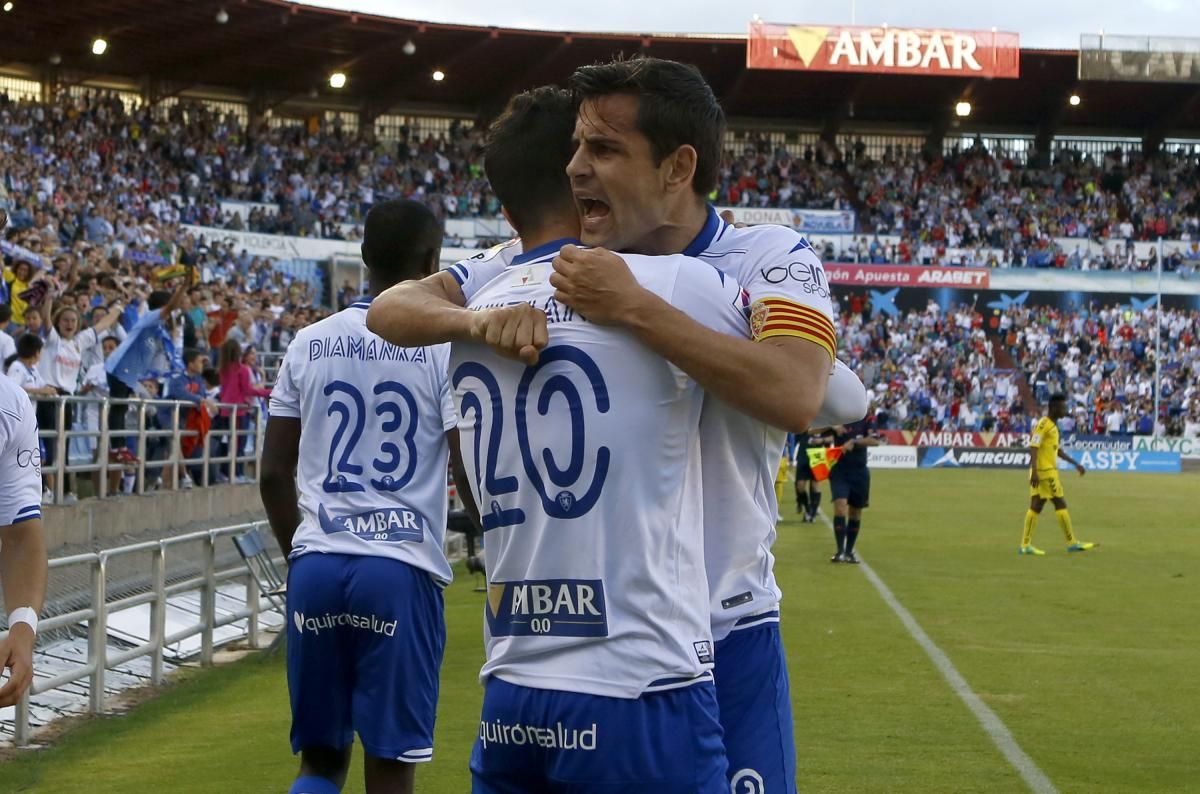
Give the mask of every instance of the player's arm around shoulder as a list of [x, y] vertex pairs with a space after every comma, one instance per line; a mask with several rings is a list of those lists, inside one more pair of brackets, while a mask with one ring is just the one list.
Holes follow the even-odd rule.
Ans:
[[[795, 364], [785, 345], [765, 345], [753, 343], [745, 332], [737, 335], [712, 329], [679, 308], [679, 283], [710, 280], [720, 287], [722, 275], [716, 269], [698, 262], [681, 268], [671, 302], [640, 285], [623, 258], [603, 249], [581, 249], [567, 245], [555, 260], [551, 284], [556, 288], [555, 300], [568, 305], [595, 323], [623, 327], [635, 334], [642, 343], [680, 368], [709, 392], [747, 414], [776, 427], [796, 432], [807, 429], [818, 407], [778, 398], [793, 385], [790, 373]], [[828, 355], [821, 364], [823, 380], [829, 373]]]

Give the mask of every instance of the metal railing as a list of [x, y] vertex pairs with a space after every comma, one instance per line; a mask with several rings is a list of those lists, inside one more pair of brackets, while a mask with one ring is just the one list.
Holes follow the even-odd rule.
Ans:
[[[121, 399], [71, 396], [35, 397], [37, 403], [52, 403], [56, 416], [53, 428], [40, 428], [39, 436], [47, 446], [53, 445], [53, 463], [48, 467], [43, 464], [43, 474], [54, 474], [53, 490], [56, 504], [63, 504], [66, 475], [96, 473], [95, 495], [100, 498], [109, 494], [109, 474], [131, 472], [136, 476], [132, 493], [146, 493], [147, 470], [162, 479], [164, 487], [179, 489], [183, 472], [190, 468], [200, 467], [198, 485], [208, 486], [219, 470], [231, 482], [236, 481], [238, 467], [251, 464], [257, 467], [265, 431], [265, 413], [261, 407], [218, 403], [218, 408], [230, 412], [227, 428], [217, 427], [216, 416], [205, 438], [199, 442], [200, 454], [185, 458], [182, 452], [182, 440], [198, 437], [198, 430], [185, 427], [187, 412], [195, 408], [195, 404], [186, 401], [147, 399]], [[88, 463], [70, 463], [71, 439], [87, 439], [95, 443]], [[110, 459], [114, 437], [133, 441], [129, 448], [138, 460], [132, 464]], [[126, 428], [108, 428], [110, 413], [119, 404], [127, 407]], [[169, 427], [152, 426], [148, 420], [162, 412], [166, 408], [170, 416]], [[68, 403], [73, 406], [75, 427], [65, 427]], [[253, 451], [239, 455], [244, 439], [253, 437]], [[153, 451], [150, 444], [159, 439], [168, 439], [165, 458], [156, 444]], [[96, 411], [94, 426], [85, 418], [92, 409]], [[223, 453], [214, 453], [215, 442], [223, 442]], [[241, 427], [242, 419], [249, 416], [249, 427]], [[137, 419], [131, 426], [128, 420], [130, 414]], [[147, 459], [152, 450], [155, 454], [154, 460]], [[162, 476], [169, 472], [177, 476]]]
[[273, 386], [277, 379], [277, 375], [286, 352], [268, 352], [258, 351], [259, 368], [263, 375], [263, 382], [268, 386]]
[[[14, 745], [25, 746], [30, 740], [30, 697], [88, 678], [90, 714], [100, 714], [106, 711], [105, 671], [141, 657], [150, 657], [150, 684], [157, 685], [163, 681], [164, 648], [190, 638], [200, 635], [199, 661], [202, 666], [211, 666], [215, 647], [246, 637], [251, 648], [260, 648], [258, 625], [260, 611], [274, 609], [239, 556], [236, 564], [217, 569], [217, 547], [221, 540], [233, 547], [231, 537], [251, 530], [260, 531], [266, 522], [256, 522], [188, 534], [101, 551], [49, 560], [51, 572], [75, 566], [89, 566], [91, 589], [85, 607], [41, 619], [39, 633], [72, 628], [87, 623], [87, 661], [51, 678], [36, 679], [15, 707]], [[110, 598], [108, 571], [110, 561], [133, 554], [151, 554], [150, 591]], [[150, 604], [149, 640], [118, 652], [108, 645], [108, 619], [112, 612]], [[167, 584], [168, 553], [174, 546], [202, 543], [200, 574]], [[201, 608], [197, 621], [166, 634], [167, 598], [199, 590]], [[232, 581], [245, 581], [246, 592], [245, 607], [218, 616], [215, 602], [220, 584]], [[247, 632], [220, 640], [214, 638], [214, 629], [247, 619]]]

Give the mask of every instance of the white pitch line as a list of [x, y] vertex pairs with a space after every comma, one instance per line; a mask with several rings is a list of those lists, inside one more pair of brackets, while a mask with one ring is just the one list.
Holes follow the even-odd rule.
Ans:
[[[1028, 754], [1023, 751], [1008, 728], [972, 689], [944, 652], [936, 645], [873, 569], [860, 558], [860, 568], [885, 602], [901, 621], [909, 633], [927, 654], [941, 675], [974, 715], [992, 742], [1035, 794], [1057, 794], [1057, 790], [1052, 782]], [[822, 520], [832, 529], [832, 523], [824, 513], [819, 513]]]

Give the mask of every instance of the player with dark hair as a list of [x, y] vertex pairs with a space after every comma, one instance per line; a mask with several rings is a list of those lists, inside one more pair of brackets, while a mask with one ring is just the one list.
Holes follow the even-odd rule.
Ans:
[[1086, 472], [1083, 466], [1061, 449], [1057, 420], [1067, 415], [1067, 396], [1057, 392], [1049, 398], [1047, 415], [1041, 418], [1030, 437], [1031, 459], [1029, 483], [1031, 487], [1030, 505], [1026, 513], [1019, 553], [1023, 555], [1043, 556], [1045, 552], [1033, 546], [1033, 537], [1041, 511], [1048, 500], [1053, 502], [1057, 519], [1066, 539], [1068, 552], [1081, 552], [1094, 548], [1096, 543], [1079, 541], [1074, 534], [1072, 521], [1064, 496], [1064, 492], [1057, 468], [1057, 461], [1061, 459], [1072, 465], [1082, 477]]
[[[766, 226], [738, 229], [723, 222], [705, 200], [718, 175], [725, 115], [696, 68], [661, 59], [635, 59], [579, 69], [570, 82], [577, 107], [574, 156], [568, 167], [584, 243], [646, 254], [684, 254], [705, 260], [747, 290], [754, 341], [715, 333], [641, 287], [621, 257], [604, 250], [569, 247], [554, 262], [555, 299], [597, 323], [621, 326], [703, 386], [715, 407], [700, 424], [704, 452], [705, 548], [721, 717], [730, 764], [730, 785], [758, 785], [783, 792], [795, 791], [795, 761], [789, 686], [779, 627], [779, 598], [771, 554], [777, 514], [774, 481], [788, 430], [805, 431], [818, 415], [821, 427], [856, 420], [866, 412], [866, 392], [854, 374], [837, 361], [828, 285], [821, 262], [807, 241], [789, 228]], [[458, 263], [432, 279], [398, 287], [371, 314], [383, 336], [409, 344], [463, 338], [472, 325], [462, 307], [522, 250], [512, 243]], [[547, 316], [540, 311], [520, 312], [493, 340], [501, 353], [535, 363]]]
[[[442, 591], [453, 576], [442, 547], [447, 519], [446, 470], [449, 457], [459, 477], [456, 419], [447, 378], [448, 347], [397, 348], [366, 330], [368, 298], [300, 331], [286, 352], [272, 396], [263, 452], [260, 491], [272, 530], [289, 560], [287, 607], [287, 653], [293, 751], [301, 754], [301, 766], [291, 794], [335, 794], [345, 782], [355, 732], [363, 744], [366, 790], [373, 793], [413, 792], [415, 764], [431, 761], [440, 668], [445, 640]], [[362, 252], [372, 296], [404, 279], [425, 277], [437, 267], [443, 229], [426, 205], [405, 200], [377, 203], [366, 216]], [[462, 482], [458, 491], [469, 502]]]
[[[704, 395], [696, 383], [626, 332], [601, 326], [555, 301], [552, 260], [578, 243], [579, 218], [565, 170], [575, 112], [569, 93], [544, 87], [517, 96], [489, 129], [483, 157], [488, 177], [526, 249], [476, 293], [468, 305], [489, 329], [480, 336], [492, 345], [454, 343], [450, 362], [464, 444], [479, 451], [468, 463], [488, 540], [485, 549], [488, 580], [484, 709], [471, 763], [476, 794], [564, 791], [589, 794], [622, 790], [683, 794], [729, 792], [715, 689], [708, 589], [705, 582], [699, 433]], [[622, 263], [640, 284], [714, 333], [750, 334], [740, 291], [734, 281], [693, 257], [623, 255]], [[512, 315], [542, 314], [548, 336], [541, 351], [532, 333], [493, 344], [491, 330]], [[526, 366], [496, 349], [534, 352], [537, 366]]]

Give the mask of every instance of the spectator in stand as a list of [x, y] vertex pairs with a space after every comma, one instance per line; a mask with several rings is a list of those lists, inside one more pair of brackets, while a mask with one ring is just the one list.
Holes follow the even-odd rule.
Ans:
[[[217, 415], [217, 403], [207, 397], [207, 387], [203, 374], [209, 366], [209, 357], [198, 349], [185, 349], [183, 355], [183, 371], [176, 374], [168, 382], [164, 398], [191, 403], [193, 407], [180, 411], [179, 422], [181, 428], [196, 433], [195, 437], [181, 437], [181, 455], [188, 459], [201, 457], [212, 418]], [[181, 466], [177, 473], [181, 489], [193, 488], [195, 478], [199, 476], [197, 467], [191, 467], [193, 473]], [[174, 420], [172, 407], [162, 407], [159, 412], [159, 424], [170, 429]]]
[[[221, 404], [250, 408], [254, 403], [254, 398], [270, 398], [270, 389], [253, 386], [251, 370], [242, 360], [243, 350], [236, 340], [228, 339], [221, 345], [218, 369], [220, 380], [220, 400]], [[221, 408], [213, 423], [213, 429], [224, 433], [219, 455], [223, 457], [229, 455], [230, 439], [235, 430], [245, 432], [251, 425], [250, 410], [239, 410], [237, 428], [231, 428], [232, 409]], [[238, 456], [242, 456], [248, 443], [248, 436], [240, 435], [235, 446]], [[238, 483], [245, 482], [242, 462], [237, 462], [236, 469]]]
[[[106, 361], [110, 394], [113, 399], [126, 400], [134, 394], [147, 396], [143, 382], [151, 378], [160, 378], [181, 368], [182, 362], [179, 355], [182, 347], [182, 319], [174, 316], [176, 311], [183, 303], [186, 293], [188, 278], [183, 278], [173, 293], [162, 290], [151, 292], [146, 303], [146, 311], [130, 330], [126, 339]], [[125, 417], [128, 406], [124, 402], [112, 404], [109, 414], [109, 430], [120, 431], [125, 429]], [[134, 457], [129, 450], [127, 439], [114, 436], [112, 453], [115, 460], [129, 463]]]

